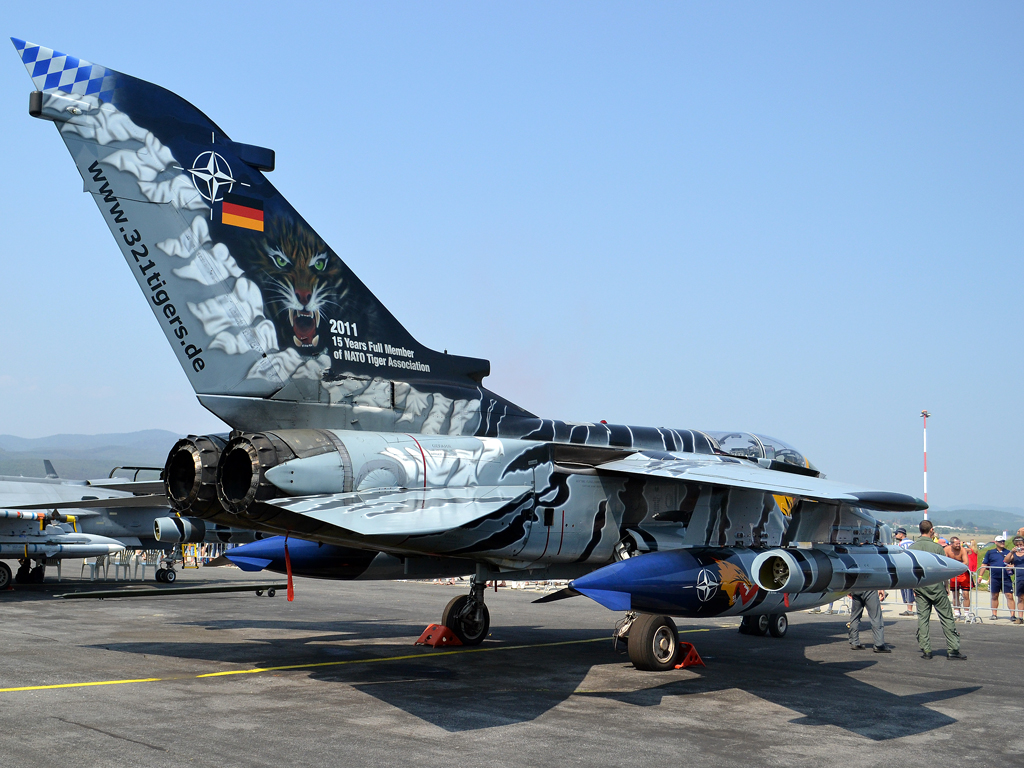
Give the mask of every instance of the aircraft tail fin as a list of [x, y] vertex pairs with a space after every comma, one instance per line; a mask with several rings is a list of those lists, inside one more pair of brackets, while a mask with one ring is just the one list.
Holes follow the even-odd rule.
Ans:
[[318, 424], [349, 423], [352, 410], [360, 405], [393, 410], [395, 422], [410, 391], [437, 393], [451, 404], [477, 390], [490, 369], [487, 360], [449, 355], [420, 345], [265, 177], [276, 163], [273, 150], [234, 141], [199, 109], [162, 87], [54, 50], [11, 38], [37, 90], [30, 97], [30, 115], [54, 122], [164, 333], [203, 404], [234, 426], [247, 427], [239, 413], [251, 411], [252, 399], [263, 401], [261, 425], [294, 426], [310, 421], [295, 408], [274, 410], [273, 405], [349, 405], [345, 414]]
[[58, 479], [59, 477], [50, 460], [44, 458], [43, 462], [44, 466], [44, 470], [46, 474], [45, 477], [51, 479]]

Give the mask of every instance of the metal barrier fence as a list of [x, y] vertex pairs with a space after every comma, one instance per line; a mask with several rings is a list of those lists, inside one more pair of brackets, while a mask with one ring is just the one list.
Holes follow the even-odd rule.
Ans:
[[182, 568], [198, 568], [224, 553], [229, 546], [223, 543], [212, 543], [205, 542], [201, 543], [181, 545]]

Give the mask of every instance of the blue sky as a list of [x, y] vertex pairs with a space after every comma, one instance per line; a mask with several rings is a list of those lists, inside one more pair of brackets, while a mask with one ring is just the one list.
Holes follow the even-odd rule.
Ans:
[[[491, 359], [490, 388], [545, 417], [764, 432], [797, 445], [833, 478], [921, 494], [921, 408], [930, 409], [929, 497], [936, 508], [973, 503], [1022, 507], [1015, 436], [1023, 433], [1021, 342], [1024, 10], [1020, 5], [888, 4], [355, 4], [214, 3], [193, 14], [179, 5], [135, 4], [117, 11], [59, 3], [5, 9], [3, 31], [163, 85], [203, 108], [233, 139], [276, 149], [275, 185], [418, 338], [429, 346]], [[0, 320], [0, 432], [24, 436], [162, 428], [183, 432], [217, 431], [219, 422], [199, 406], [53, 128], [26, 115], [30, 83], [12, 47], [0, 67], [0, 134], [7, 140]]]

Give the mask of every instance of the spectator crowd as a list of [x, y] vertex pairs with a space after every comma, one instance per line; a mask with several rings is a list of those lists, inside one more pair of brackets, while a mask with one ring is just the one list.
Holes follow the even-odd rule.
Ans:
[[[901, 590], [902, 616], [918, 616], [917, 638], [923, 659], [933, 659], [930, 634], [931, 612], [935, 611], [940, 621], [947, 649], [947, 658], [955, 660], [967, 659], [960, 651], [960, 636], [955, 624], [956, 618], [967, 618], [971, 610], [972, 589], [982, 593], [987, 589], [990, 596], [991, 620], [999, 620], [1000, 596], [1005, 602], [1011, 624], [1024, 624], [1024, 528], [1019, 529], [1013, 540], [1013, 549], [1007, 547], [1007, 537], [1002, 534], [996, 536], [991, 547], [979, 547], [975, 539], [966, 544], [957, 536], [939, 538], [930, 520], [923, 520], [919, 526], [921, 536], [916, 541], [909, 539], [906, 528], [898, 527], [894, 534], [897, 546], [946, 556], [965, 565], [968, 570], [948, 583]], [[851, 621], [849, 625], [849, 639], [852, 650], [860, 650], [869, 647], [860, 643], [859, 625], [862, 615], [866, 612], [871, 623], [873, 648], [876, 653], [891, 652], [885, 642], [880, 601], [886, 597], [884, 591], [868, 590], [851, 593]], [[983, 609], [979, 597], [975, 612]]]

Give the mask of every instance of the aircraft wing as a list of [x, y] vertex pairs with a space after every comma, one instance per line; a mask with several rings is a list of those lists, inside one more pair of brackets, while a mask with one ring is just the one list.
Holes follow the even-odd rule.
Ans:
[[130, 496], [99, 499], [85, 499], [13, 505], [6, 506], [5, 509], [24, 510], [74, 509], [105, 508], [146, 508], [169, 507], [170, 503], [167, 497], [163, 494], [147, 496]]
[[365, 536], [397, 535], [404, 536], [441, 533], [473, 522], [524, 500], [533, 490], [533, 486], [489, 486], [412, 489], [381, 489], [369, 491], [299, 497], [290, 499], [274, 499], [269, 504]]
[[928, 506], [920, 499], [904, 494], [864, 489], [812, 476], [765, 468], [758, 465], [730, 457], [710, 456], [698, 458], [681, 458], [669, 453], [639, 452], [628, 457], [597, 465], [597, 471], [647, 477], [661, 477], [707, 484], [763, 491], [774, 494], [827, 502], [840, 502], [876, 510], [899, 512], [926, 510]]
[[163, 480], [150, 481], [132, 481], [116, 482], [112, 480], [91, 480], [87, 482], [90, 487], [123, 492], [129, 492], [135, 494], [163, 494], [165, 491], [165, 485]]

